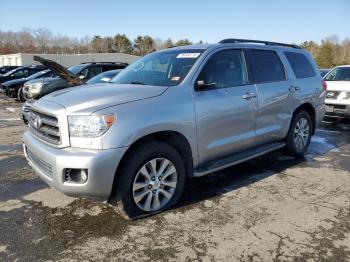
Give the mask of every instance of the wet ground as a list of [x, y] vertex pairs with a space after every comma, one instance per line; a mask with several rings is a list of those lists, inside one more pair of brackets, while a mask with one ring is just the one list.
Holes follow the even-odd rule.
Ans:
[[307, 155], [302, 159], [293, 159], [278, 151], [248, 162], [199, 179], [191, 179], [188, 183], [183, 197], [178, 206], [161, 214], [135, 221], [126, 221], [115, 213], [113, 207], [87, 199], [79, 199], [67, 197], [46, 185], [29, 168], [22, 153], [21, 135], [25, 128], [18, 117], [19, 104], [0, 95], [0, 261], [142, 261], [146, 260], [163, 261], [306, 261], [350, 261], [350, 123], [341, 123], [337, 125], [325, 123], [318, 129]]

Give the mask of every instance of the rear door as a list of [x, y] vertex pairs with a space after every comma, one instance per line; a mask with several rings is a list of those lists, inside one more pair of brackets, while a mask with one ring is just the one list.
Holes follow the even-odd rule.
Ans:
[[249, 82], [244, 51], [240, 49], [228, 49], [219, 51], [209, 57], [196, 80], [208, 84], [208, 88], [202, 89], [196, 89], [194, 93], [198, 143], [199, 163], [221, 158], [228, 155], [241, 151], [253, 146], [255, 135], [255, 122], [257, 110], [256, 103], [256, 99], [257, 95], [255, 86]]
[[289, 122], [293, 111], [293, 97], [290, 91], [291, 82], [289, 80], [284, 66], [278, 54], [275, 50], [261, 49], [249, 49], [253, 74], [258, 93], [258, 108], [256, 126], [256, 136], [255, 145], [260, 145], [278, 140], [284, 138], [285, 133], [289, 126]]

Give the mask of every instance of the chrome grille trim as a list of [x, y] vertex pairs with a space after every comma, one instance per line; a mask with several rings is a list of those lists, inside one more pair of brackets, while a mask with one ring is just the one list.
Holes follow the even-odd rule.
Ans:
[[[57, 117], [42, 113], [37, 111], [31, 110], [30, 116], [29, 119], [29, 126], [32, 133], [37, 137], [51, 144], [57, 145], [55, 146], [61, 145], [61, 134], [58, 119]], [[35, 120], [39, 118], [40, 120], [40, 126], [36, 126]]]
[[31, 105], [25, 104], [23, 108], [23, 111], [27, 113], [31, 111]]
[[29, 160], [35, 165], [46, 175], [51, 178], [53, 177], [52, 166], [51, 164], [43, 160], [36, 156], [27, 148], [26, 152]]

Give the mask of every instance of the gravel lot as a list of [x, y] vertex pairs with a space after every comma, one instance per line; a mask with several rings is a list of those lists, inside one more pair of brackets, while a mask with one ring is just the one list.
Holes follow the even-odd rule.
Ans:
[[158, 215], [135, 221], [127, 221], [118, 216], [111, 206], [88, 199], [80, 199], [67, 197], [55, 190], [50, 188], [33, 173], [27, 164], [22, 152], [21, 135], [26, 128], [17, 117], [20, 104], [0, 95], [0, 261], [142, 261], [146, 260], [167, 261], [188, 261], [192, 260], [211, 261], [350, 261], [350, 123], [343, 123], [338, 125], [324, 124], [319, 128], [306, 157], [298, 160], [286, 156], [278, 151], [229, 169], [198, 179], [188, 181], [184, 196], [177, 207]]

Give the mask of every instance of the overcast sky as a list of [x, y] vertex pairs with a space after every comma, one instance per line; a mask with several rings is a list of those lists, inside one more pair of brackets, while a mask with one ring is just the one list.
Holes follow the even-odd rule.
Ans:
[[182, 38], [187, 38], [194, 42], [201, 40], [213, 43], [228, 37], [258, 39], [287, 42], [299, 43], [306, 40], [314, 40], [319, 41], [323, 38], [330, 35], [336, 35], [343, 39], [350, 36], [350, 0], [296, 0], [292, 1], [276, 0], [180, 0], [173, 1], [139, 0], [120, 1], [104, 0], [36, 0], [29, 1], [21, 0], [0, 0], [0, 30], [10, 30], [17, 31], [24, 27], [35, 28], [47, 28], [54, 33], [76, 37], [92, 36], [96, 35], [109, 36], [119, 33], [124, 33], [132, 39], [139, 35], [147, 34], [153, 37], [165, 39], [170, 37], [175, 40]]

